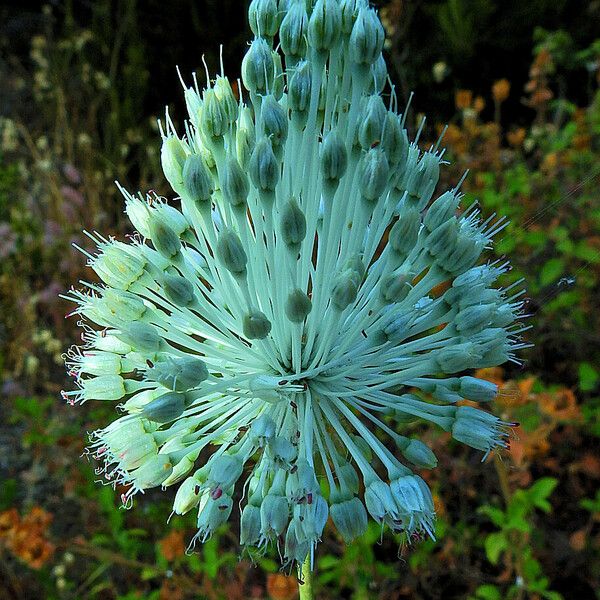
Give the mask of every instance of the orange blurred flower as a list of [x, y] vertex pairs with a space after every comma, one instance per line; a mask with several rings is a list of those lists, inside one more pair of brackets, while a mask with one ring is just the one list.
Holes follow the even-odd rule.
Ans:
[[472, 98], [472, 90], [458, 90], [455, 94], [455, 105], [458, 110], [463, 110], [468, 108], [471, 106]]
[[159, 541], [159, 544], [161, 552], [167, 561], [172, 561], [179, 557], [184, 555], [185, 551], [185, 544], [183, 531], [177, 530], [172, 530], [168, 535]]
[[284, 575], [279, 573], [267, 574], [267, 591], [270, 597], [274, 600], [290, 600], [296, 597], [298, 593], [298, 583], [294, 577]]
[[20, 524], [20, 517], [15, 507], [0, 513], [0, 538], [9, 536], [14, 529]]
[[515, 148], [521, 147], [525, 139], [526, 135], [526, 130], [521, 127], [515, 130], [511, 131], [506, 134], [508, 143]]
[[480, 113], [485, 107], [485, 101], [483, 97], [481, 96], [476, 96], [473, 102], [473, 109], [476, 113]]
[[564, 388], [554, 392], [542, 393], [538, 395], [540, 411], [558, 421], [567, 421], [580, 419], [581, 413], [574, 393], [569, 388]]
[[495, 102], [500, 103], [504, 102], [508, 97], [510, 93], [510, 83], [507, 79], [503, 78], [494, 82], [492, 86], [492, 94]]

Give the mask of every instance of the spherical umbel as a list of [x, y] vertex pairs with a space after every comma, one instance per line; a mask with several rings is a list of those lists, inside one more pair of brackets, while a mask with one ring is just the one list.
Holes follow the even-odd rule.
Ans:
[[520, 292], [495, 283], [509, 268], [507, 263], [488, 263], [482, 255], [504, 223], [481, 219], [475, 206], [462, 207], [460, 190], [438, 190], [444, 153], [436, 145], [425, 152], [410, 138], [387, 81], [381, 24], [366, 0], [251, 1], [248, 20], [255, 36], [241, 65], [243, 87], [238, 99], [224, 74], [184, 89], [189, 118], [179, 135], [168, 113], [161, 127], [161, 163], [175, 200], [123, 193], [134, 232], [126, 243], [92, 234], [98, 252], [85, 254], [100, 281], [67, 294], [84, 326], [83, 346], [70, 349], [65, 359], [76, 388], [62, 394], [71, 405], [92, 400], [116, 403], [122, 415], [90, 436], [90, 451], [109, 483], [124, 487], [123, 503], [130, 506], [136, 493], [158, 486], [177, 486], [172, 512], [180, 515], [196, 509], [198, 530], [193, 542], [204, 542], [232, 515], [240, 520], [240, 543], [251, 555], [277, 545], [287, 565], [311, 558], [329, 520], [344, 543], [364, 534], [369, 519], [409, 539], [434, 533], [435, 514], [430, 490], [418, 472], [436, 467], [438, 458], [423, 440], [407, 435], [407, 423], [426, 422], [486, 455], [507, 447], [511, 424], [461, 401], [490, 403], [498, 387], [467, 372], [516, 360], [515, 352], [525, 345], [519, 338]]

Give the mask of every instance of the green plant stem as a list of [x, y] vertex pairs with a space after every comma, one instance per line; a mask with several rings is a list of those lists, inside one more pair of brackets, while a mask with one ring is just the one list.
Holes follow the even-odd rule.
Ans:
[[301, 569], [301, 579], [299, 582], [299, 594], [300, 600], [314, 600], [313, 587], [313, 573], [311, 569], [311, 558], [309, 553], [304, 562]]

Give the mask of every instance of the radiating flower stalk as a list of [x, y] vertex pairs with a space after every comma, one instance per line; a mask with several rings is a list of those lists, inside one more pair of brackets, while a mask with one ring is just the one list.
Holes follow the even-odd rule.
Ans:
[[71, 404], [97, 399], [116, 402], [123, 416], [91, 436], [90, 453], [102, 463], [98, 469], [113, 486], [124, 486], [123, 503], [130, 507], [135, 494], [154, 487], [178, 486], [172, 511], [179, 515], [197, 509], [197, 532], [192, 542], [203, 542], [230, 517], [235, 502], [240, 502], [240, 544], [253, 556], [275, 545], [285, 566], [311, 564], [328, 518], [346, 543], [363, 534], [369, 517], [411, 541], [425, 534], [433, 536], [435, 513], [430, 489], [414, 470], [435, 468], [436, 456], [421, 440], [398, 433], [406, 422], [427, 421], [485, 454], [507, 447], [510, 426], [486, 411], [456, 403], [465, 399], [486, 403], [495, 398], [497, 386], [464, 373], [513, 360], [522, 327], [514, 323], [521, 309], [520, 293], [493, 286], [509, 264], [485, 263], [480, 257], [504, 223], [480, 218], [474, 205], [460, 212], [460, 185], [433, 198], [444, 154], [436, 145], [423, 152], [408, 136], [381, 52], [385, 35], [377, 15], [366, 0], [253, 0], [248, 15], [255, 36], [242, 63], [243, 94], [238, 102], [224, 74], [207, 79], [207, 89], [184, 86], [189, 119], [180, 135], [168, 115], [162, 127], [162, 167], [178, 201], [170, 204], [157, 195], [125, 194], [127, 213], [137, 232], [127, 243], [90, 234], [99, 249], [88, 261], [102, 282], [68, 294], [82, 320], [84, 346], [68, 352], [67, 363], [78, 389], [62, 393]]

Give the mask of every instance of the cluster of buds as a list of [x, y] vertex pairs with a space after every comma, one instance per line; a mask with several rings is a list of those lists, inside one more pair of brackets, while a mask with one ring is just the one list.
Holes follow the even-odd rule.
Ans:
[[485, 403], [495, 398], [497, 387], [463, 372], [512, 360], [519, 343], [519, 293], [493, 286], [507, 264], [486, 264], [479, 258], [503, 223], [481, 219], [473, 206], [461, 212], [459, 187], [434, 197], [443, 156], [437, 145], [424, 151], [409, 137], [392, 88], [388, 91], [381, 22], [366, 0], [252, 0], [248, 15], [255, 36], [242, 63], [243, 95], [238, 101], [226, 76], [207, 77], [207, 89], [184, 86], [189, 119], [181, 136], [168, 116], [161, 130], [163, 172], [178, 198], [177, 208], [158, 197], [124, 193], [127, 213], [137, 232], [127, 244], [93, 234], [98, 250], [88, 261], [102, 282], [68, 294], [82, 319], [84, 347], [69, 351], [66, 361], [78, 388], [63, 394], [70, 403], [98, 400], [116, 401], [124, 415], [92, 436], [91, 449], [108, 481], [129, 486], [123, 502], [151, 487], [178, 485], [173, 512], [198, 511], [197, 540], [204, 541], [231, 515], [235, 497], [241, 497], [241, 544], [251, 552], [276, 544], [288, 565], [311, 557], [329, 518], [347, 543], [364, 532], [369, 518], [408, 537], [433, 533], [435, 515], [430, 489], [414, 470], [435, 468], [437, 458], [424, 442], [398, 433], [404, 423], [423, 419], [451, 433], [454, 439], [486, 453], [505, 447], [510, 426], [488, 412], [456, 403], [464, 398]]

